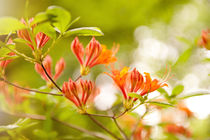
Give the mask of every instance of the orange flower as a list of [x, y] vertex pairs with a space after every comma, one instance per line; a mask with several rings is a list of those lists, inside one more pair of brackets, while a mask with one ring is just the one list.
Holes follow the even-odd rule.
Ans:
[[81, 111], [85, 111], [85, 109], [88, 99], [89, 101], [93, 101], [93, 100], [97, 94], [98, 93], [93, 82], [85, 80], [80, 79], [80, 81], [73, 82], [70, 78], [68, 82], [64, 82], [62, 89], [63, 93], [65, 96], [67, 98], [75, 104]]
[[[161, 82], [160, 81], [156, 79], [152, 80], [149, 73], [143, 73], [145, 74], [145, 78], [135, 68], [130, 72], [128, 72], [128, 68], [126, 67], [125, 67], [121, 70], [117, 70], [113, 68], [111, 69], [112, 74], [106, 73], [108, 75], [113, 79], [116, 84], [120, 89], [122, 92], [125, 99], [127, 100], [131, 99], [130, 97], [128, 98], [127, 94], [133, 92], [137, 93], [142, 96], [146, 94], [154, 91], [162, 87], [167, 86], [166, 81], [167, 80], [165, 80]], [[135, 102], [138, 99], [134, 99]], [[166, 78], [167, 79], [168, 75]]]
[[114, 81], [115, 83], [119, 88], [122, 92], [125, 99], [127, 99], [127, 93], [125, 88], [126, 86], [126, 84], [128, 73], [129, 68], [128, 67], [124, 67], [124, 68], [120, 70], [114, 69], [114, 68], [113, 66], [111, 70], [112, 74], [104, 72], [111, 77]]
[[[36, 25], [34, 25], [30, 27], [32, 28], [30, 29], [24, 29], [17, 31], [18, 37], [19, 37], [25, 40], [26, 42], [27, 40], [27, 45], [32, 48], [32, 50], [36, 49], [40, 49], [47, 43], [50, 38], [51, 37], [49, 37], [43, 33], [41, 32], [37, 33], [35, 37], [35, 41], [36, 45], [35, 47], [33, 44], [32, 38], [33, 39], [30, 34], [29, 30], [32, 30], [33, 33], [33, 30]], [[26, 21], [22, 18], [21, 21], [23, 24], [27, 25]], [[29, 25], [33, 20], [33, 18], [32, 18], [30, 19], [29, 20]]]
[[208, 30], [203, 30], [201, 36], [200, 41], [199, 39], [198, 45], [207, 49], [210, 50], [210, 29], [206, 29]]
[[[63, 71], [65, 67], [65, 62], [63, 58], [62, 58], [56, 63], [55, 70], [55, 74], [53, 78], [55, 80], [57, 80], [59, 78]], [[52, 59], [49, 55], [47, 56], [46, 56], [43, 62], [43, 64], [46, 70], [51, 77], [52, 77], [52, 70], [51, 72], [52, 64]], [[50, 82], [50, 81], [44, 71], [41, 65], [37, 63], [36, 65], [35, 63], [35, 69], [41, 76], [45, 81]]]
[[87, 75], [92, 67], [96, 65], [103, 64], [109, 64], [114, 62], [117, 60], [115, 56], [116, 52], [118, 51], [118, 47], [113, 47], [112, 50], [108, 50], [106, 47], [106, 46], [101, 45], [94, 37], [92, 39], [86, 48], [84, 49], [83, 45], [80, 43], [78, 38], [76, 37], [72, 43], [71, 46], [71, 48], [73, 52], [77, 58], [80, 63], [81, 67], [81, 75]]

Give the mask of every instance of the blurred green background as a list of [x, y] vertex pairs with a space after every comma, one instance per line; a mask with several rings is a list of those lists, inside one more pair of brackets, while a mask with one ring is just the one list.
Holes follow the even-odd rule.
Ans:
[[[176, 75], [169, 82], [172, 86], [168, 88], [169, 92], [177, 83], [185, 85], [185, 91], [196, 88], [201, 88], [210, 90], [209, 87], [210, 80], [209, 76], [210, 66], [202, 61], [206, 56], [207, 51], [202, 49], [198, 49], [197, 42], [201, 34], [201, 31], [210, 27], [210, 0], [76, 0], [29, 0], [29, 5], [27, 10], [25, 7], [26, 0], [0, 0], [0, 16], [13, 16], [19, 19], [27, 15], [32, 18], [38, 13], [46, 10], [48, 6], [57, 5], [69, 10], [72, 16], [72, 20], [78, 17], [81, 19], [70, 28], [81, 27], [98, 27], [103, 31], [104, 36], [95, 38], [102, 44], [106, 44], [108, 48], [112, 47], [113, 43], [120, 43], [120, 49], [117, 55], [119, 65], [135, 66], [142, 71], [147, 71], [146, 63], [149, 67], [148, 71], [154, 73], [165, 69], [167, 63], [172, 65], [172, 73]], [[20, 57], [8, 65], [6, 73], [9, 80], [24, 86], [35, 88], [45, 85], [45, 81], [41, 79], [40, 75], [34, 70], [34, 65], [25, 61]], [[50, 54], [52, 56], [54, 65], [60, 57], [64, 57], [67, 64], [64, 73], [58, 81], [60, 85], [70, 77], [75, 78], [78, 74], [79, 64], [75, 57], [71, 52], [70, 45], [75, 36], [61, 39], [51, 51]], [[76, 121], [84, 117], [79, 115], [72, 106], [72, 108], [68, 105], [56, 110], [58, 115], [63, 119], [72, 123], [76, 123], [89, 129], [96, 129], [84, 116], [85, 121]], [[205, 120], [195, 121], [192, 125], [196, 135], [202, 139], [205, 135], [209, 136], [209, 117]], [[207, 99], [202, 101], [196, 98], [197, 102], [195, 101], [191, 103], [191, 108], [200, 106], [197, 111], [202, 111], [208, 115], [208, 110]], [[53, 98], [41, 95], [35, 95], [43, 102], [47, 101], [47, 108], [51, 108], [55, 104]], [[30, 48], [22, 44], [17, 44], [17, 49], [25, 53], [30, 56], [32, 56]], [[36, 110], [37, 104], [33, 102], [32, 109], [28, 109], [27, 112], [45, 114], [47, 109]], [[91, 78], [96, 78], [97, 74], [103, 70], [104, 66], [98, 66], [91, 70]], [[92, 37], [78, 37], [85, 47]], [[55, 130], [61, 134], [65, 133], [66, 127], [60, 128], [55, 124]], [[76, 136], [81, 134], [70, 129], [68, 133]], [[1, 122], [7, 122], [11, 118], [3, 118]], [[44, 124], [52, 124], [44, 120]], [[205, 128], [205, 132], [197, 132]], [[208, 117], [204, 115], [199, 118]], [[36, 127], [42, 128], [42, 125]], [[206, 124], [205, 126], [198, 124]], [[151, 68], [154, 71], [149, 71]], [[65, 101], [61, 100], [62, 104]], [[208, 51], [208, 58], [210, 56]], [[103, 120], [105, 124], [107, 121]], [[162, 58], [164, 55], [164, 61]], [[50, 41], [47, 45], [51, 43]]]
[[[32, 17], [39, 12], [44, 11], [48, 6], [52, 5], [56, 5], [61, 6], [70, 11], [73, 19], [74, 19], [80, 16], [80, 20], [71, 27], [95, 26], [100, 28], [104, 32], [104, 36], [96, 38], [103, 44], [106, 44], [110, 48], [113, 44], [113, 42], [120, 44], [120, 50], [118, 54], [120, 61], [123, 65], [130, 64], [132, 60], [132, 57], [124, 57], [129, 56], [136, 47], [137, 49], [138, 43], [134, 37], [134, 32], [137, 27], [143, 25], [149, 26], [158, 23], [163, 23], [168, 26], [175, 14], [183, 8], [183, 6], [191, 4], [195, 5], [201, 13], [199, 13], [199, 19], [204, 23], [204, 27], [208, 25], [209, 21], [209, 14], [207, 6], [209, 5], [209, 1], [205, 0], [197, 2], [192, 0], [129, 0], [131, 1], [125, 0], [76, 0], [78, 1], [70, 0], [29, 0], [29, 5], [28, 9], [25, 9], [25, 0], [0, 0], [0, 16], [14, 16], [19, 18], [24, 17], [27, 11], [29, 17]], [[20, 84], [34, 87], [38, 87], [44, 84], [44, 82], [37, 73], [33, 69], [34, 66], [24, 61], [20, 58], [11, 63], [7, 70], [7, 74], [9, 78], [13, 81], [18, 81]], [[67, 62], [67, 66], [65, 72], [60, 80], [61, 81], [68, 79], [79, 66], [75, 58], [70, 50], [70, 44], [74, 37], [70, 37], [60, 41], [59, 42], [50, 53], [54, 60], [54, 64], [62, 55]], [[90, 39], [90, 37], [80, 37], [80, 38], [85, 46]], [[164, 40], [166, 37], [164, 30], [156, 36]], [[29, 47], [23, 47], [22, 43], [20, 47], [30, 55]], [[197, 33], [200, 33], [199, 29]], [[32, 78], [35, 80], [30, 80]]]

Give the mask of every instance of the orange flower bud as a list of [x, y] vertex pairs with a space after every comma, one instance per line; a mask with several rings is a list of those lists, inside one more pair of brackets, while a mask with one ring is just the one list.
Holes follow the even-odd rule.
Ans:
[[[55, 71], [54, 80], [57, 80], [62, 73], [65, 67], [65, 63], [63, 58], [61, 58], [57, 63], [55, 67]], [[48, 74], [52, 77], [52, 70], [51, 72], [52, 66], [52, 58], [48, 55], [47, 55], [44, 60], [43, 63], [44, 66]], [[42, 79], [43, 79], [48, 82], [50, 82], [50, 81], [44, 71], [41, 65], [37, 63], [35, 65], [35, 69], [37, 72], [38, 73], [41, 75]]]
[[[28, 29], [21, 29], [23, 30], [19, 30], [17, 31], [18, 37], [23, 39], [28, 42], [27, 43], [27, 44], [33, 51], [35, 48], [36, 47], [38, 49], [40, 49], [47, 43], [50, 38], [51, 37], [49, 37], [43, 33], [41, 32], [37, 33], [35, 37], [35, 41], [36, 45], [35, 47], [33, 44], [32, 38]], [[27, 25], [26, 21], [22, 18], [21, 21], [23, 24]], [[36, 25], [35, 25], [31, 26], [32, 33], [33, 31], [33, 30]], [[32, 18], [30, 19], [29, 20], [29, 25], [33, 20], [33, 18]]]
[[65, 62], [63, 58], [61, 58], [56, 64], [55, 69], [55, 73], [54, 78], [55, 80], [59, 78], [65, 67]]
[[111, 50], [107, 50], [105, 46], [103, 46], [93, 37], [92, 39], [86, 48], [86, 50], [79, 41], [77, 37], [76, 37], [72, 43], [71, 46], [71, 48], [73, 52], [77, 58], [80, 63], [81, 67], [81, 75], [87, 75], [92, 67], [99, 64], [109, 64], [114, 62], [117, 60], [115, 56], [116, 52], [118, 51], [118, 47], [114, 48]]
[[94, 83], [90, 81], [80, 79], [80, 81], [73, 82], [70, 78], [68, 82], [64, 82], [62, 89], [64, 96], [74, 103], [77, 107], [83, 111], [85, 111], [85, 108], [88, 100], [90, 101], [94, 101], [93, 100], [97, 94], [95, 93], [97, 93], [95, 89], [96, 89]]

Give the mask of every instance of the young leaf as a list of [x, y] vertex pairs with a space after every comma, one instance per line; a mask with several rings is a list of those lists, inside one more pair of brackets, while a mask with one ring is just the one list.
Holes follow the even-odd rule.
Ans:
[[176, 85], [172, 91], [171, 97], [175, 97], [181, 93], [183, 92], [184, 88], [184, 86], [182, 85], [177, 85], [177, 87]]
[[206, 95], [210, 95], [210, 93], [197, 93], [195, 94], [186, 95], [184, 96], [178, 98], [180, 99], [186, 99], [192, 97]]
[[159, 102], [155, 101], [147, 101], [149, 102], [145, 102], [148, 103], [153, 104], [158, 106], [165, 107], [173, 107], [173, 105], [168, 103]]
[[165, 89], [161, 88], [157, 89], [157, 91], [167, 99], [169, 98], [169, 94], [168, 93]]
[[78, 17], [72, 21], [68, 26], [67, 29], [75, 23], [81, 18], [79, 17]]
[[12, 32], [12, 33], [16, 31], [27, 27], [18, 20], [18, 19], [11, 17], [3, 17], [1, 18], [0, 19], [0, 35], [4, 35], [8, 34]]
[[45, 22], [47, 23], [38, 24], [34, 29], [34, 33], [37, 34], [38, 32], [42, 32], [46, 34], [48, 36], [52, 38], [56, 38], [56, 32], [52, 26], [51, 26], [49, 22]]
[[141, 102], [143, 99], [144, 98], [140, 95], [135, 93], [128, 93], [128, 97], [129, 96], [133, 98], [138, 98]]
[[53, 17], [55, 18], [51, 18], [56, 22], [53, 22], [53, 26], [54, 26], [61, 32], [59, 33], [64, 33], [66, 31], [71, 20], [71, 16], [69, 12], [66, 10], [58, 6], [52, 6], [48, 7], [48, 8], [46, 12], [48, 16]]
[[72, 35], [85, 36], [101, 36], [105, 35], [103, 33], [99, 28], [95, 27], [80, 27], [82, 28], [77, 28], [69, 30], [66, 32], [65, 32], [64, 36], [67, 37]]

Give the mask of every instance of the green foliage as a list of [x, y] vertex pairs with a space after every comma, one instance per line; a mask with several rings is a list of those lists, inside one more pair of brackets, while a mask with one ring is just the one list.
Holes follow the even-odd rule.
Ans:
[[80, 27], [82, 28], [78, 28], [72, 29], [67, 31], [67, 32], [63, 35], [67, 37], [72, 35], [85, 36], [102, 36], [103, 34], [101, 30], [99, 28], [95, 27]]
[[176, 85], [172, 91], [171, 97], [175, 97], [182, 93], [184, 89], [184, 86], [182, 85], [177, 85], [177, 87]]
[[0, 35], [6, 35], [10, 33], [13, 33], [18, 30], [26, 28], [27, 27], [18, 20], [18, 19], [11, 17], [1, 17], [0, 20]]
[[185, 99], [197, 96], [208, 95], [210, 94], [210, 93], [197, 93], [193, 94], [186, 95], [179, 97], [179, 99]]
[[59, 31], [60, 33], [64, 33], [68, 28], [71, 20], [71, 16], [70, 13], [61, 7], [57, 6], [51, 6], [46, 10], [46, 14], [51, 17], [54, 17], [51, 19], [55, 22], [52, 23], [54, 27], [56, 27]]
[[167, 99], [169, 99], [169, 95], [167, 91], [165, 89], [161, 88], [157, 89], [157, 91]]
[[145, 103], [148, 103], [156, 105], [162, 107], [167, 107], [165, 108], [170, 107], [174, 107], [172, 104], [160, 102], [154, 101], [148, 101]]

